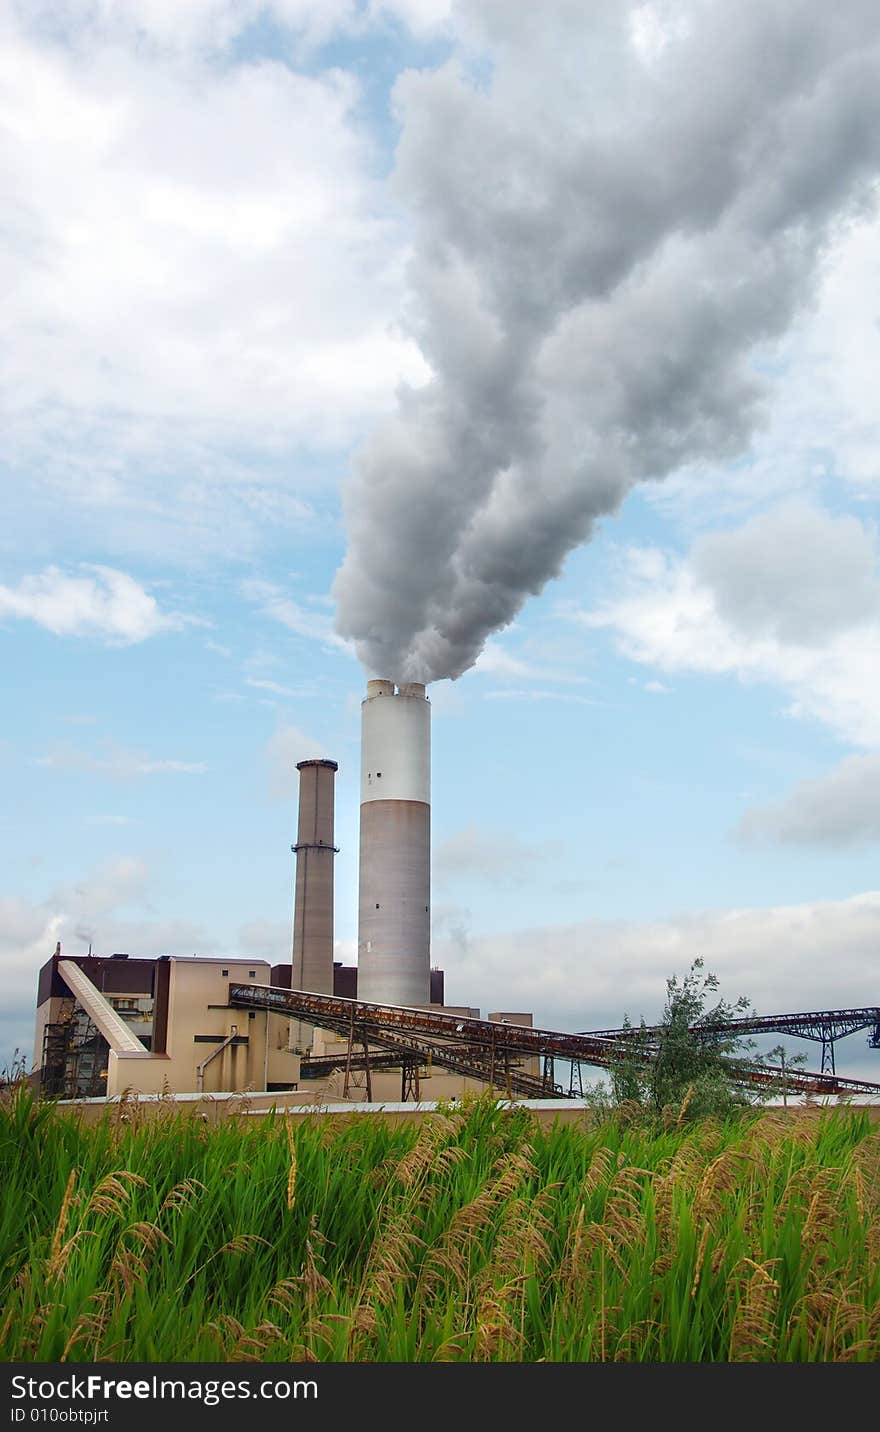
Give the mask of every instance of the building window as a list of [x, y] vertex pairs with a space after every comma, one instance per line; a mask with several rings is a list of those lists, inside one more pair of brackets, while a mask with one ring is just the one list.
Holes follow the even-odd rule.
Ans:
[[249, 970], [248, 975], [249, 978], [255, 978], [256, 974], [256, 970]]
[[229, 972], [227, 968], [223, 968], [222, 970], [221, 968], [221, 976], [226, 977], [228, 977]]

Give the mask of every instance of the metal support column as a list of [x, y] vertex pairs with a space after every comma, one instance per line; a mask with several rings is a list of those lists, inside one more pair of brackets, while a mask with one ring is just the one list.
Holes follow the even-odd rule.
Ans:
[[351, 1065], [354, 1039], [354, 1011], [352, 1010], [349, 1028], [344, 1079], [343, 1086], [343, 1098], [348, 1100], [350, 1088]]
[[365, 1068], [366, 1103], [372, 1103], [372, 1098], [371, 1069], [369, 1047], [365, 1038], [362, 1045], [364, 1054]]
[[402, 1077], [401, 1088], [401, 1101], [406, 1103], [411, 1096], [417, 1103], [420, 1098], [420, 1087], [419, 1066], [417, 1062], [407, 1061], [402, 1064], [401, 1073]]

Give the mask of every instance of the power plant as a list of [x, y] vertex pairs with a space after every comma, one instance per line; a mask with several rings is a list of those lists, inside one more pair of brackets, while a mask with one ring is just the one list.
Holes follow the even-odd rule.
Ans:
[[[63, 957], [60, 946], [39, 973], [33, 1079], [45, 1096], [75, 1099], [114, 1096], [219, 1096], [247, 1090], [266, 1100], [311, 1104], [316, 1098], [377, 1099], [445, 1098], [489, 1088], [527, 1097], [576, 1096], [583, 1092], [581, 1066], [610, 1068], [630, 1055], [632, 1028], [571, 1034], [533, 1028], [530, 1012], [495, 1012], [483, 1019], [474, 1007], [445, 1005], [443, 972], [430, 966], [431, 759], [430, 706], [424, 684], [371, 679], [361, 706], [361, 737], [358, 956], [356, 968], [334, 961], [335, 759], [300, 760], [291, 959], [275, 966], [260, 960], [162, 957], [130, 960], [127, 955]], [[834, 1041], [859, 1029], [871, 1029], [870, 1047], [880, 1048], [880, 1008], [769, 1016], [736, 1022], [736, 1031], [779, 1031], [822, 1043], [822, 1073], [788, 1072], [790, 1091], [880, 1094], [880, 1085], [838, 1078], [834, 1068]], [[774, 1072], [743, 1066], [737, 1077], [747, 1085], [765, 1087]], [[556, 1082], [556, 1060], [570, 1068], [568, 1088]]]

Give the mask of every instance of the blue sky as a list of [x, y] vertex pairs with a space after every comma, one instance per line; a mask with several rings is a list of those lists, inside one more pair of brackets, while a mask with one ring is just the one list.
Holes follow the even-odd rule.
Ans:
[[[644, 144], [646, 95], [724, 20], [718, 4], [598, 5], [587, 30], [580, 7], [548, 3], [540, 26], [489, 0], [379, 3], [66, 0], [43, 7], [0, 0], [3, 334], [0, 374], [0, 640], [4, 672], [0, 918], [3, 1058], [31, 1044], [35, 974], [60, 938], [67, 953], [248, 953], [279, 963], [290, 951], [297, 760], [317, 753], [337, 759], [337, 931], [340, 959], [356, 953], [359, 705], [385, 612], [423, 570], [436, 633], [462, 632], [468, 592], [447, 573], [475, 569], [465, 540], [434, 573], [423, 503], [437, 496], [437, 529], [460, 506], [505, 553], [497, 623], [471, 611], [465, 670], [433, 682], [433, 962], [446, 968], [449, 1002], [534, 1011], [536, 1024], [577, 1030], [660, 1013], [667, 978], [701, 955], [731, 1000], [744, 992], [762, 1013], [876, 1003], [880, 926], [880, 570], [877, 533], [878, 237], [875, 150], [858, 151], [858, 73], [845, 70], [851, 155], [832, 154], [782, 192], [804, 147], [786, 111], [766, 120], [777, 147], [755, 161], [760, 184], [734, 178], [720, 214], [790, 209], [761, 246], [702, 214], [700, 194], [672, 183], [639, 222], [659, 233], [624, 277], [596, 278], [606, 238], [583, 240], [588, 293], [574, 283], [567, 236], [613, 233], [619, 189], [599, 182], [615, 154], [636, 195], [658, 164]], [[827, 93], [826, 133], [845, 65], [880, 66], [876, 35], [854, 0], [831, 35], [819, 5], [798, 5], [814, 44], [811, 94]], [[526, 355], [491, 423], [511, 463], [489, 509], [469, 508], [488, 421], [475, 395], [515, 342]], [[598, 134], [606, 148], [586, 203], [556, 214], [571, 190], [550, 172]], [[682, 114], [674, 144], [711, 189], [718, 165], [699, 154], [700, 115]], [[741, 54], [792, 6], [743, 6]], [[880, 1064], [857, 1034], [839, 1049], [840, 1070], [880, 1078]], [[401, 662], [433, 648], [405, 611], [394, 630]], [[764, 132], [760, 86], [726, 142]], [[573, 518], [542, 568], [536, 556], [564, 498]], [[521, 186], [524, 233], [514, 246], [510, 189], [534, 178], [546, 210]], [[541, 463], [519, 423], [532, 398], [543, 414]], [[733, 239], [742, 263], [741, 292], [727, 293]], [[371, 608], [379, 549], [390, 573]], [[727, 323], [704, 325], [708, 294]]]

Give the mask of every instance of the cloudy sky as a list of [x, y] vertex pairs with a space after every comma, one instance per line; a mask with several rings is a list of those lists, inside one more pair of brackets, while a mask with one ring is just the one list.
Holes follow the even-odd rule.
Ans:
[[[337, 957], [355, 953], [359, 705], [367, 675], [429, 680], [433, 709], [434, 947], [451, 1003], [533, 1010], [537, 1024], [577, 1030], [660, 1013], [667, 978], [701, 956], [730, 1000], [745, 993], [762, 1014], [880, 1002], [880, 571], [877, 373], [880, 369], [880, 33], [874, 0], [668, 0], [516, 5], [497, 0], [0, 0], [0, 624], [4, 701], [0, 725], [2, 1060], [30, 1047], [36, 972], [60, 939], [67, 953], [245, 953], [279, 962], [290, 952], [297, 760], [317, 754], [337, 759]], [[880, 1060], [857, 1034], [839, 1048], [839, 1070], [880, 1079]]]

